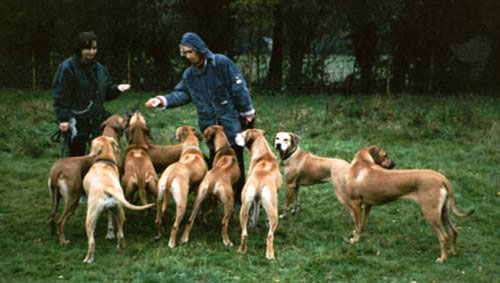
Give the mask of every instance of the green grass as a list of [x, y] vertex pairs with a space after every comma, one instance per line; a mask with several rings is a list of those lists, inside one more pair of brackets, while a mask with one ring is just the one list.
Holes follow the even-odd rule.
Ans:
[[[221, 205], [207, 223], [196, 221], [189, 242], [174, 249], [167, 248], [168, 239], [154, 240], [154, 208], [146, 215], [142, 212], [126, 211], [127, 219], [125, 226], [126, 249], [122, 255], [116, 247], [116, 242], [105, 241], [106, 219], [102, 216], [96, 230], [96, 263], [89, 265], [83, 264], [87, 241], [84, 225], [86, 206], [81, 205], [66, 226], [66, 238], [72, 242], [64, 247], [49, 232], [47, 221], [51, 209], [47, 185], [48, 169], [58, 159], [59, 146], [48, 139], [55, 129], [50, 92], [27, 92], [5, 89], [0, 91], [0, 175], [0, 282], [106, 281], [121, 282], [222, 282], [323, 282], [327, 281], [454, 282], [494, 282], [500, 277], [500, 231], [499, 227], [500, 187], [499, 167], [500, 155], [500, 100], [481, 96], [440, 97], [402, 96], [281, 95], [267, 96], [253, 95], [258, 115], [257, 127], [267, 130], [268, 142], [276, 131], [290, 131], [300, 135], [302, 148], [322, 156], [335, 156], [350, 161], [360, 147], [375, 144], [382, 146], [398, 164], [397, 168], [428, 168], [440, 171], [451, 179], [459, 209], [466, 210], [473, 208], [477, 211], [467, 219], [453, 219], [459, 232], [457, 257], [451, 256], [443, 266], [433, 261], [440, 255], [438, 242], [430, 226], [424, 220], [417, 205], [409, 201], [401, 201], [374, 208], [360, 242], [353, 246], [346, 242], [354, 227], [351, 218], [337, 200], [329, 184], [301, 188], [302, 209], [300, 213], [280, 222], [275, 234], [276, 261], [265, 260], [265, 214], [261, 214], [259, 229], [250, 229], [248, 254], [242, 256], [236, 252], [240, 237], [239, 221], [235, 215], [231, 224], [230, 237], [236, 246], [229, 248], [223, 247], [220, 234]], [[162, 112], [147, 110], [142, 105], [152, 93], [128, 93], [106, 105], [111, 113], [122, 113], [138, 106], [151, 126], [155, 144], [175, 144], [174, 131], [177, 126], [186, 124], [196, 126], [196, 114], [192, 105]], [[167, 232], [171, 225], [174, 212], [171, 204], [168, 211]], [[193, 198], [192, 194], [185, 219], [189, 216]], [[285, 195], [283, 188], [280, 194], [280, 209]], [[178, 235], [183, 231], [184, 221]]]

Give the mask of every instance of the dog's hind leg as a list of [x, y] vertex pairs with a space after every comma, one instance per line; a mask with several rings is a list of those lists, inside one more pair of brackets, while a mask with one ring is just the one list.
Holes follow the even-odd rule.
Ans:
[[266, 258], [270, 260], [274, 260], [274, 250], [273, 245], [274, 237], [274, 233], [278, 223], [277, 199], [277, 196], [272, 193], [267, 187], [264, 187], [262, 193], [262, 204], [268, 216], [269, 228], [267, 237], [266, 254]]
[[255, 189], [252, 185], [244, 187], [241, 195], [242, 197], [242, 204], [240, 210], [240, 223], [242, 231], [240, 245], [237, 253], [245, 254], [247, 251], [247, 247], [248, 233], [247, 229], [249, 212], [251, 205], [254, 200], [255, 196]]
[[444, 229], [442, 219], [442, 212], [443, 206], [445, 202], [445, 195], [441, 194], [441, 198], [434, 200], [441, 202], [436, 205], [435, 201], [431, 202], [420, 202], [422, 212], [427, 221], [429, 222], [433, 229], [439, 241], [440, 245], [440, 249], [441, 253], [439, 258], [435, 260], [440, 263], [444, 263], [447, 258], [447, 245], [448, 237]]
[[69, 197], [69, 198], [65, 204], [64, 212], [63, 213], [57, 225], [59, 240], [61, 244], [67, 244], [71, 241], [65, 239], [65, 235], [64, 228], [67, 221], [73, 214], [79, 204], [79, 197], [77, 196], [75, 197]]
[[187, 200], [189, 191], [189, 183], [184, 180], [180, 180], [180, 178], [175, 178], [172, 183], [171, 192], [175, 201], [176, 205], [176, 214], [174, 224], [172, 225], [169, 243], [168, 246], [173, 249], [176, 245], [176, 237], [179, 227], [181, 221], [185, 213], [187, 204]]
[[94, 233], [98, 218], [101, 208], [95, 205], [93, 206], [88, 206], [87, 212], [86, 223], [86, 231], [88, 239], [88, 247], [87, 254], [83, 262], [86, 263], [91, 263], [94, 261], [95, 243]]
[[220, 185], [220, 189], [221, 193], [219, 193], [220, 199], [223, 204], [224, 208], [224, 214], [222, 222], [222, 231], [223, 244], [226, 246], [234, 246], [229, 237], [228, 232], [229, 223], [232, 217], [234, 210], [234, 201], [233, 197], [232, 188], [230, 184], [226, 184], [224, 185]]
[[108, 209], [108, 212], [112, 217], [117, 226], [118, 230], [116, 234], [117, 240], [117, 248], [119, 248], [121, 252], [123, 252], [125, 247], [124, 232], [123, 226], [124, 226], [125, 219], [125, 215], [123, 207], [119, 204], [116, 207]]
[[442, 209], [442, 222], [447, 224], [447, 226], [450, 239], [451, 254], [456, 256], [456, 242], [458, 234], [456, 229], [451, 221], [449, 214], [449, 212], [448, 199]]
[[105, 239], [110, 240], [114, 239], [115, 237], [114, 227], [113, 218], [113, 212], [109, 210], [108, 209], [108, 213], [107, 218], [108, 218], [107, 231], [105, 238]]
[[202, 183], [199, 187], [198, 191], [189, 220], [185, 227], [181, 240], [182, 243], [187, 243], [189, 240], [189, 235], [199, 210], [201, 204], [206, 197], [208, 192], [207, 187], [208, 184]]

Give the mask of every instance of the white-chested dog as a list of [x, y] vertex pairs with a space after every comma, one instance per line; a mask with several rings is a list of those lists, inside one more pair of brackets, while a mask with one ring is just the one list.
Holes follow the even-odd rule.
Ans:
[[279, 153], [282, 164], [284, 169], [286, 186], [286, 194], [283, 213], [280, 216], [280, 218], [286, 217], [289, 209], [289, 204], [292, 203], [291, 212], [294, 213], [300, 210], [299, 188], [303, 185], [311, 185], [329, 182], [335, 185], [337, 197], [344, 204], [342, 193], [344, 180], [350, 166], [347, 161], [341, 159], [320, 157], [304, 151], [298, 146], [299, 142], [299, 137], [293, 133], [287, 132], [278, 132], [273, 136], [274, 146]]
[[125, 220], [125, 216], [123, 206], [135, 210], [146, 209], [154, 205], [150, 204], [141, 206], [135, 206], [131, 204], [125, 199], [119, 178], [119, 149], [118, 144], [114, 138], [105, 136], [99, 136], [92, 141], [91, 148], [91, 154], [96, 156], [93, 165], [83, 179], [83, 187], [87, 195], [88, 199], [86, 222], [86, 229], [88, 240], [88, 248], [87, 255], [84, 260], [85, 263], [90, 263], [94, 261], [95, 243], [94, 236], [94, 232], [98, 218], [102, 210], [107, 209], [113, 212], [113, 217], [118, 227], [118, 231], [117, 235], [119, 248], [124, 249], [124, 242], [123, 225]]
[[273, 247], [274, 233], [278, 223], [278, 192], [281, 190], [282, 180], [277, 160], [266, 140], [264, 136], [265, 132], [259, 129], [248, 129], [236, 136], [236, 143], [240, 146], [244, 146], [250, 151], [250, 164], [248, 172], [248, 177], [241, 194], [241, 199], [242, 203], [240, 211], [240, 222], [242, 230], [241, 241], [238, 252], [246, 254], [248, 237], [247, 226], [250, 206], [254, 203], [253, 223], [257, 225], [257, 219], [260, 205], [261, 203], [267, 213], [269, 224], [269, 229], [267, 239], [266, 258], [271, 260], [274, 259], [274, 251]]

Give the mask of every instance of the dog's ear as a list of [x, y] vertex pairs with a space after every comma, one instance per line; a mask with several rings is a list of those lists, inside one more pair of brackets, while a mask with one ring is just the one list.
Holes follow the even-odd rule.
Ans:
[[118, 156], [120, 155], [120, 149], [118, 144], [113, 138], [112, 142], [112, 146], [113, 150], [117, 157]]
[[200, 132], [193, 128], [192, 129], [192, 130], [194, 134], [198, 139], [199, 141], [203, 141], [204, 137], [203, 136]]
[[290, 134], [292, 144], [292, 148], [294, 148], [298, 146], [300, 139], [298, 135], [291, 133]]
[[375, 146], [371, 146], [369, 149], [369, 153], [375, 162], [376, 164], [379, 159], [379, 151], [380, 151], [379, 147]]
[[176, 131], [176, 138], [179, 142], [183, 142], [185, 139], [186, 138], [188, 129], [187, 126], [180, 126], [182, 127], [178, 127]]
[[215, 131], [214, 126], [213, 126], [206, 128], [203, 132], [203, 134], [205, 141], [210, 142], [213, 138], [214, 133]]

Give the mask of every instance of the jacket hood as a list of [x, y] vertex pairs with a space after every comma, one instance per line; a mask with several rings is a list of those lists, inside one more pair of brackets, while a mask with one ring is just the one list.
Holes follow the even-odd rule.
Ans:
[[213, 54], [208, 48], [202, 39], [196, 33], [190, 32], [188, 32], [183, 35], [181, 40], [180, 45], [187, 46], [202, 54], [205, 58], [209, 58], [211, 59], [213, 58]]

